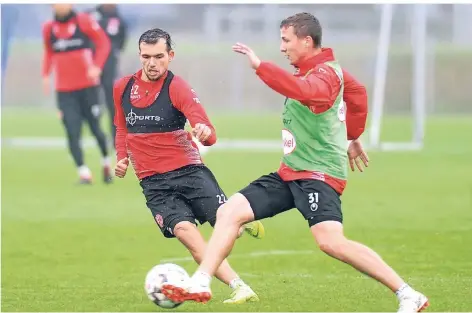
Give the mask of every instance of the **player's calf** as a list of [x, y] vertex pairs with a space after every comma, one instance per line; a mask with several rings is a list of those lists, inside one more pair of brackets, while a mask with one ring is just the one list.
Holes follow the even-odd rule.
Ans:
[[358, 271], [370, 276], [390, 289], [396, 294], [400, 303], [399, 313], [410, 313], [419, 312], [425, 309], [429, 304], [427, 297], [413, 289], [407, 284], [400, 277], [377, 253], [368, 247], [360, 243], [347, 239], [344, 235], [341, 223], [333, 221], [326, 221], [312, 226], [311, 230], [320, 249], [327, 254], [354, 267]]

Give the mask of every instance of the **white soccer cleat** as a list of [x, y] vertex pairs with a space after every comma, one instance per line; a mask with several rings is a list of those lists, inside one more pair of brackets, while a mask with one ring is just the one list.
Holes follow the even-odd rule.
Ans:
[[429, 304], [428, 298], [424, 295], [416, 291], [412, 292], [414, 293], [408, 294], [406, 295], [401, 298], [400, 299], [399, 309], [396, 313], [413, 313], [420, 312], [427, 308]]
[[174, 302], [179, 302], [192, 301], [204, 303], [208, 302], [212, 296], [211, 290], [209, 286], [202, 285], [191, 279], [181, 285], [171, 284], [163, 284], [161, 288], [161, 292], [169, 299]]

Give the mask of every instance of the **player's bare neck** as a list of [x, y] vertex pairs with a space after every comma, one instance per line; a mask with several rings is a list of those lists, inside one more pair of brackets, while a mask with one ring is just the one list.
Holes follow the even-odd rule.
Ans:
[[305, 55], [300, 57], [300, 58], [295, 67], [302, 67], [308, 63], [309, 61], [322, 52], [322, 49], [320, 48], [314, 48], [309, 51], [307, 51]]
[[143, 71], [140, 78], [141, 78], [142, 81], [147, 82], [151, 82], [147, 76], [144, 72], [145, 71]]

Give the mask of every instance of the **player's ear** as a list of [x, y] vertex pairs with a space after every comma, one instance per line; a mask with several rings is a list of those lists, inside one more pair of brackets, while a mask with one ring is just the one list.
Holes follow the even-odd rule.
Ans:
[[169, 53], [169, 62], [173, 60], [174, 56], [174, 50], [170, 50]]

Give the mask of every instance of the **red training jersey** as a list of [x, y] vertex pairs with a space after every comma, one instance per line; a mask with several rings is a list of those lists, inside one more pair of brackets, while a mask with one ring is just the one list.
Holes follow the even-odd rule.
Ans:
[[[121, 78], [114, 85], [113, 94], [115, 109], [114, 121], [116, 128], [115, 146], [118, 161], [129, 156], [139, 180], [151, 175], [168, 172], [190, 164], [202, 164], [201, 157], [197, 146], [192, 139], [192, 135], [184, 129], [180, 129], [168, 132], [152, 133], [131, 133], [127, 131], [127, 123], [122, 104], [122, 98], [126, 87], [131, 78], [134, 79], [129, 101], [133, 107], [144, 108], [151, 106], [156, 100], [162, 88], [168, 72], [156, 81], [148, 82], [141, 79], [142, 69], [135, 74]], [[211, 146], [216, 142], [216, 133], [195, 91], [180, 77], [175, 74], [169, 86], [169, 97], [173, 107], [182, 112], [193, 128], [198, 123], [207, 125], [211, 130], [211, 136], [202, 145]]]
[[[271, 62], [262, 62], [256, 71], [257, 75], [271, 88], [284, 96], [297, 100], [308, 107], [315, 114], [323, 113], [332, 106], [340, 90], [340, 81], [334, 70], [323, 63], [334, 60], [333, 49], [323, 48], [321, 53], [296, 65], [297, 71], [294, 76]], [[347, 136], [349, 140], [357, 139], [363, 133], [366, 124], [368, 108], [366, 88], [351, 75], [343, 69], [344, 85], [344, 92], [343, 99], [346, 103], [347, 111], [346, 121], [347, 125]], [[303, 179], [312, 179], [323, 180], [340, 194], [344, 191], [347, 181], [332, 177], [324, 173], [307, 171], [296, 171], [281, 163], [278, 172], [283, 180], [288, 181]], [[305, 79], [299, 79], [312, 70]]]
[[[111, 50], [110, 41], [105, 33], [96, 21], [91, 18], [88, 14], [82, 13], [77, 14], [71, 13], [70, 17], [63, 21], [53, 20], [44, 23], [42, 31], [43, 35], [44, 53], [42, 74], [44, 78], [48, 76], [54, 68], [56, 78], [55, 81], [55, 87], [56, 91], [63, 92], [73, 91], [95, 86], [101, 83], [88, 77], [88, 69], [92, 64], [102, 69]], [[94, 55], [92, 51], [92, 43], [96, 50]]]

